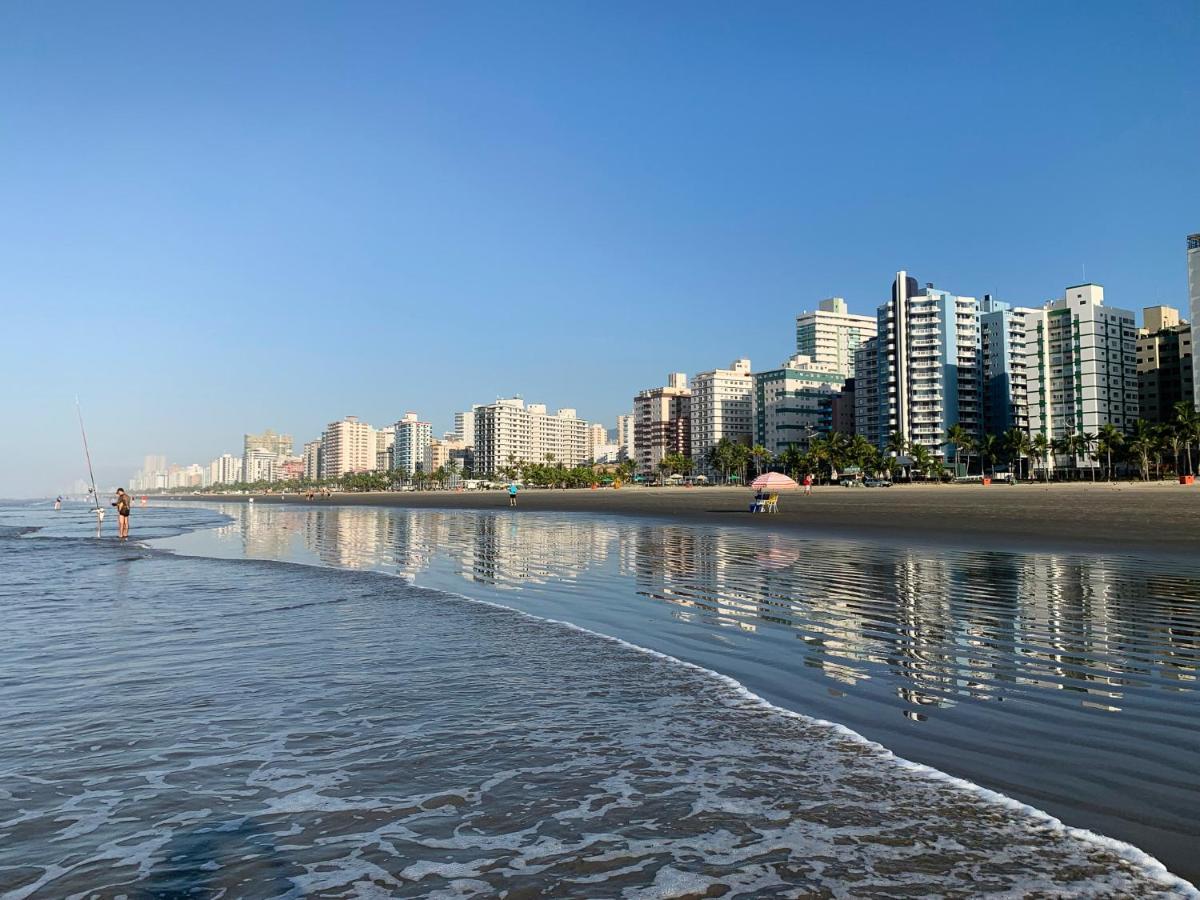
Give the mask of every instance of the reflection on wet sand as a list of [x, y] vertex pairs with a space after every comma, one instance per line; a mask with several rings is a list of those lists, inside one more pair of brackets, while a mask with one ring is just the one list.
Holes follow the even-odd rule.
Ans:
[[415, 579], [440, 557], [450, 561], [461, 578], [505, 591], [577, 581], [585, 572], [605, 570], [614, 556], [618, 574], [633, 577], [638, 595], [673, 606], [676, 619], [752, 633], [766, 626], [798, 631], [799, 651], [830, 678], [848, 685], [886, 673], [897, 680], [899, 696], [915, 708], [952, 706], [958, 699], [993, 700], [1041, 689], [1076, 692], [1085, 705], [1116, 713], [1129, 687], [1192, 692], [1200, 658], [1200, 582], [1123, 561], [1066, 556], [897, 549], [684, 526], [638, 524], [583, 518], [358, 508], [305, 508], [232, 506], [235, 521], [221, 530], [223, 537], [240, 537], [246, 557], [289, 559], [300, 549], [323, 564], [341, 568], [383, 570]]
[[608, 633], [728, 674], [774, 702], [849, 726], [903, 754], [1026, 800], [1069, 820], [1150, 848], [1178, 866], [1200, 838], [1193, 810], [1200, 802], [1197, 671], [1200, 660], [1200, 574], [1136, 559], [900, 548], [742, 530], [575, 516], [351, 507], [300, 508], [231, 506], [224, 510], [236, 519], [223, 533], [247, 556], [317, 562], [336, 567], [382, 571]]

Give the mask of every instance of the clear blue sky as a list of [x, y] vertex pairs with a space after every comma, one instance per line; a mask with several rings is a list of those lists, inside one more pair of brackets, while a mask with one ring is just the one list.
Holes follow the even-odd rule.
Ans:
[[383, 425], [412, 408], [445, 431], [454, 410], [515, 392], [611, 425], [638, 389], [662, 383], [668, 370], [694, 372], [749, 355], [760, 368], [790, 354], [794, 314], [835, 293], [864, 313], [885, 298], [896, 268], [963, 294], [1039, 303], [1088, 273], [1114, 305], [1186, 304], [1185, 234], [1200, 229], [1200, 5], [1182, 0], [1156, 3], [903, 4], [695, 3], [10, 3], [0, 7], [0, 295], [4, 332], [0, 496], [47, 494], [82, 472], [72, 398], [80, 394], [106, 481], [125, 477], [151, 451], [185, 463], [240, 449], [241, 433], [273, 426], [305, 441], [346, 413]]

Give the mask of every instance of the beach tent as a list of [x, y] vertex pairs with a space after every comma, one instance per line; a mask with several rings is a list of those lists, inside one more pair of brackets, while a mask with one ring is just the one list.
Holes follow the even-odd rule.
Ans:
[[795, 480], [781, 473], [775, 472], [769, 472], [757, 477], [749, 486], [755, 490], [774, 491], [798, 489], [799, 485]]

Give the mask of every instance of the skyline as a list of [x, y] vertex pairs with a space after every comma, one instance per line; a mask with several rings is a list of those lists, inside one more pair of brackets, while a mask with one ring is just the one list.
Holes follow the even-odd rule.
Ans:
[[526, 6], [527, 16], [464, 8], [360, 6], [351, 20], [300, 7], [283, 20], [266, 9], [207, 11], [156, 11], [149, 6], [0, 11], [16, 50], [0, 60], [0, 77], [21, 89], [0, 96], [0, 112], [18, 137], [0, 151], [0, 293], [14, 335], [1, 365], [9, 396], [4, 417], [43, 437], [39, 443], [1, 436], [0, 496], [43, 496], [73, 482], [83, 469], [73, 399], [81, 398], [98, 472], [128, 473], [150, 451], [189, 461], [237, 451], [241, 433], [268, 427], [308, 440], [341, 415], [387, 423], [413, 408], [443, 433], [454, 411], [514, 393], [612, 426], [638, 390], [745, 357], [772, 367], [791, 354], [795, 315], [831, 295], [845, 297], [852, 312], [873, 313], [898, 269], [957, 293], [1035, 306], [1081, 280], [1102, 283], [1113, 306], [1187, 305], [1184, 236], [1200, 229], [1200, 186], [1186, 174], [1200, 131], [1190, 57], [1200, 33], [1193, 6], [1179, 2], [1139, 11], [1101, 3], [1087, 17], [1026, 5], [987, 14], [945, 6], [918, 11], [878, 7], [867, 29], [847, 14], [763, 6], [752, 15], [712, 6], [647, 10], [625, 5], [598, 12]]

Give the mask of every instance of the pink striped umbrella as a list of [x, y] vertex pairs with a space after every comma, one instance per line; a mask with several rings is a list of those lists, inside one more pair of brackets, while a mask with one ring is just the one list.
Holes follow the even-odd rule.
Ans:
[[798, 489], [800, 485], [793, 479], [781, 473], [775, 472], [768, 472], [758, 477], [751, 483], [750, 488], [757, 490], [774, 491]]

